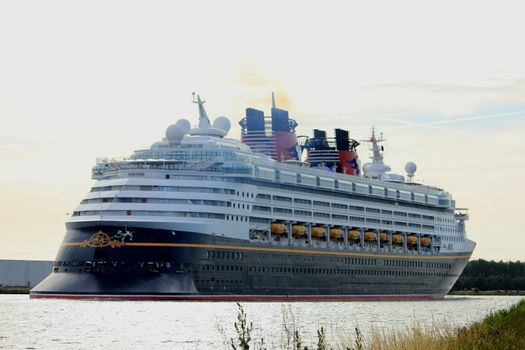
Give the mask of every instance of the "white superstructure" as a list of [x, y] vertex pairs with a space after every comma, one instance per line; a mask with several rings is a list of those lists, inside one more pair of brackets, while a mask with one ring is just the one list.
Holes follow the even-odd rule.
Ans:
[[[200, 117], [198, 127], [190, 129], [187, 120], [168, 127], [166, 140], [154, 143], [150, 149], [136, 151], [129, 159], [118, 161], [101, 160], [93, 170], [93, 178], [99, 180], [74, 212], [69, 222], [121, 222], [128, 225], [162, 228], [176, 227], [201, 233], [248, 240], [265, 244], [327, 247], [345, 249], [388, 251], [403, 254], [433, 254], [472, 251], [474, 243], [466, 238], [464, 221], [468, 219], [467, 211], [457, 209], [450, 194], [437, 188], [404, 181], [404, 176], [386, 173], [391, 169], [384, 162], [373, 132], [371, 141], [373, 153], [372, 162], [363, 166], [365, 177], [352, 176], [310, 168], [299, 162], [278, 162], [264, 155], [252, 152], [249, 147], [237, 140], [225, 138], [231, 124], [225, 117], [218, 117], [212, 125], [204, 109], [203, 101], [197, 96]], [[271, 223], [284, 223], [286, 237], [272, 234]], [[324, 239], [312, 238], [312, 227], [324, 227]], [[294, 235], [292, 225], [302, 225], [306, 227], [305, 235]], [[331, 227], [340, 229], [345, 233], [336, 239], [329, 234]], [[348, 231], [358, 230], [362, 236], [357, 241], [349, 239]], [[403, 244], [397, 244], [391, 240], [394, 234], [403, 236]], [[377, 232], [375, 241], [364, 238], [367, 231]], [[381, 239], [380, 233], [387, 233], [387, 239]]]

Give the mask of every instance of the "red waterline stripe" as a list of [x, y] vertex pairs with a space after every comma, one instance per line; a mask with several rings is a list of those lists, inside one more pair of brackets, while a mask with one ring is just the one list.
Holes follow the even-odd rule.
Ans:
[[438, 300], [443, 299], [443, 296], [433, 295], [360, 295], [329, 295], [325, 296], [315, 295], [303, 295], [299, 296], [287, 295], [104, 295], [82, 294], [30, 294], [30, 298], [35, 299], [76, 299], [84, 300], [88, 299], [109, 300], [124, 300], [147, 301], [174, 300], [172, 301], [269, 301], [406, 301], [429, 300]]

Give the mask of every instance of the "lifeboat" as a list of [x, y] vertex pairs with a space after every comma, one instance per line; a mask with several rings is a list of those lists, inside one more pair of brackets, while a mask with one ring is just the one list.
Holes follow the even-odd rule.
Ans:
[[421, 246], [429, 247], [428, 246], [430, 245], [431, 239], [428, 237], [422, 237], [420, 238]]
[[343, 231], [341, 228], [335, 227], [334, 228], [330, 228], [330, 238], [333, 239], [341, 239], [343, 235]]
[[410, 245], [416, 245], [417, 243], [417, 237], [414, 235], [411, 235], [407, 236], [407, 244]]
[[280, 223], [274, 222], [276, 223], [271, 223], [270, 226], [271, 233], [275, 235], [281, 235], [285, 233], [285, 229], [286, 225], [284, 223]]
[[324, 233], [325, 231], [324, 227], [320, 226], [313, 226], [311, 229], [311, 233], [312, 237], [315, 237], [320, 238], [324, 237]]
[[358, 241], [360, 238], [360, 231], [358, 230], [349, 230], [348, 233], [348, 239], [354, 241]]
[[385, 232], [381, 232], [380, 235], [380, 241], [383, 242], [388, 242], [388, 234]]
[[397, 234], [392, 234], [392, 243], [395, 244], [402, 244], [403, 242], [403, 235], [399, 234], [395, 233]]
[[365, 241], [375, 241], [377, 238], [376, 232], [372, 231], [366, 231], [364, 234]]
[[292, 235], [295, 236], [305, 236], [306, 232], [306, 226], [301, 224], [293, 224], [292, 227]]

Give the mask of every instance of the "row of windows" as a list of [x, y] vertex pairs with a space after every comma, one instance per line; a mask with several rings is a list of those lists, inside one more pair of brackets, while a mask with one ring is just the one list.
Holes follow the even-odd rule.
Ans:
[[389, 260], [384, 260], [384, 265], [387, 266], [406, 267], [423, 267], [423, 263], [419, 261], [396, 260], [393, 260], [387, 259]]
[[426, 265], [427, 268], [435, 268], [446, 269], [450, 269], [452, 268], [452, 264], [448, 263], [434, 262], [427, 262]]
[[[352, 269], [307, 267], [271, 266], [257, 265], [250, 265], [247, 270], [249, 272], [266, 273], [285, 273], [319, 275], [352, 275], [383, 276], [400, 276], [439, 277], [456, 277], [457, 275], [444, 272], [404, 270], [368, 269]], [[171, 263], [169, 261], [129, 262], [105, 261], [56, 261], [54, 264], [56, 273], [59, 266], [84, 268], [87, 273], [93, 268], [121, 267], [138, 268], [145, 268], [152, 272], [157, 272], [161, 269], [174, 267], [177, 272], [191, 272], [189, 265], [175, 262]], [[199, 266], [201, 271], [234, 272], [244, 272], [244, 267], [240, 265], [212, 264], [203, 264]], [[207, 251], [210, 257], [215, 256], [218, 252], [220, 258], [234, 260], [242, 260], [246, 256], [239, 252]], [[391, 260], [385, 260], [385, 265], [390, 266], [415, 267], [422, 267], [422, 262]], [[345, 258], [345, 262], [351, 259], [356, 263], [360, 262], [364, 265], [376, 265], [377, 261], [372, 259], [362, 258]], [[432, 268], [450, 269], [452, 265], [447, 263], [427, 262], [425, 267]]]
[[[317, 176], [315, 178], [315, 186], [320, 187], [324, 187], [332, 189], [340, 189], [344, 188], [346, 191], [384, 197], [404, 200], [409, 201], [416, 201], [422, 203], [428, 203], [434, 205], [438, 205], [438, 198], [435, 196], [429, 196], [425, 194], [399, 190], [391, 189], [385, 187], [381, 187], [369, 185], [352, 183], [340, 183], [338, 179], [324, 178]], [[281, 171], [276, 170], [272, 180], [279, 182], [282, 180], [289, 182], [302, 184], [308, 181], [302, 181], [302, 175], [297, 173], [293, 176], [286, 176], [286, 179], [281, 176]], [[257, 166], [255, 172], [256, 177], [260, 177], [260, 172]], [[307, 175], [308, 177], [312, 177], [311, 175]], [[269, 178], [266, 175], [265, 178]]]
[[89, 211], [75, 211], [72, 216], [74, 217], [81, 216], [154, 216], [177, 217], [206, 218], [213, 219], [225, 219], [225, 215], [216, 213], [196, 212], [188, 212], [166, 211], [156, 211], [134, 210], [91, 210]]
[[156, 191], [179, 192], [193, 192], [208, 193], [235, 194], [235, 190], [219, 188], [197, 187], [171, 186], [144, 185], [115, 185], [113, 186], [109, 186], [93, 187], [90, 192], [115, 191]]
[[201, 265], [201, 271], [212, 271], [233, 272], [242, 272], [243, 270], [243, 266], [233, 265]]
[[461, 237], [452, 237], [442, 236], [442, 240], [447, 241], [461, 242], [465, 241], [465, 239]]
[[437, 212], [446, 213], [451, 213], [452, 211], [446, 208], [430, 207], [426, 204], [401, 202], [394, 200], [390, 200], [386, 198], [377, 198], [368, 196], [364, 196], [358, 193], [354, 193], [336, 192], [336, 191], [319, 188], [309, 188], [263, 180], [248, 178], [238, 178], [235, 180], [239, 183], [245, 183], [254, 185], [265, 188], [288, 192], [293, 196], [300, 193], [309, 196], [315, 195], [316, 196], [323, 196], [340, 198], [342, 200], [365, 200], [368, 202], [374, 202], [382, 205], [393, 204], [400, 208], [413, 208], [425, 210], [429, 210], [430, 209]]
[[[374, 218], [369, 218], [350, 216], [335, 214], [329, 215], [331, 214], [320, 212], [314, 212], [302, 210], [294, 210], [293, 214], [297, 216], [310, 217], [326, 219], [331, 219], [339, 221], [346, 221], [365, 222], [377, 224], [391, 225], [394, 223], [390, 220], [381, 220]], [[394, 224], [401, 227], [424, 228], [429, 230], [433, 230], [435, 226], [429, 225], [424, 225], [413, 223], [408, 223], [399, 221], [395, 221]], [[258, 205], [253, 205], [253, 211], [257, 212], [272, 213], [272, 207]], [[273, 213], [278, 214], [292, 215], [292, 210], [287, 208], [273, 207]], [[272, 220], [269, 217], [268, 220]]]
[[[215, 206], [232, 207], [232, 203], [228, 201], [208, 200], [186, 199], [179, 199], [157, 198], [142, 198], [120, 197], [108, 197], [104, 198], [95, 198], [82, 200], [81, 204], [88, 204], [111, 203], [143, 203], [166, 204], [204, 205], [211, 206]], [[236, 207], [235, 203], [233, 207]], [[244, 203], [243, 208], [244, 210]]]
[[[424, 264], [426, 268], [430, 268], [451, 269], [453, 264], [440, 262], [425, 262], [425, 264], [421, 261], [385, 259], [383, 263], [384, 266], [400, 267], [423, 268]], [[208, 250], [205, 256], [209, 259], [238, 260], [243, 260], [247, 258], [247, 253], [235, 251], [213, 250]], [[334, 260], [335, 263], [341, 263], [353, 265], [373, 266], [377, 266], [378, 260], [370, 258], [360, 257], [345, 257]], [[283, 261], [293, 261], [294, 259], [290, 256], [279, 254], [262, 254], [260, 257], [264, 260], [269, 258], [274, 259], [279, 258]], [[315, 261], [314, 257], [308, 256], [296, 256], [296, 261]]]
[[[355, 206], [336, 203], [332, 203], [314, 200], [313, 205], [318, 207], [338, 209], [357, 211], [365, 211], [368, 213], [390, 215], [408, 217], [427, 220], [434, 221], [434, 217], [433, 216], [410, 213], [395, 211], [386, 210], [382, 210], [375, 208]], [[306, 205], [311, 206], [312, 202], [313, 201], [297, 198], [292, 201], [296, 204]], [[273, 196], [274, 201], [277, 201], [291, 203], [292, 199], [289, 197]], [[256, 199], [262, 199], [265, 201], [270, 201], [270, 195], [259, 194]]]
[[[247, 271], [253, 273], [272, 273], [295, 274], [322, 275], [345, 275], [368, 276], [380, 276], [403, 277], [443, 277], [456, 276], [451, 274], [439, 272], [404, 270], [367, 269], [353, 269], [331, 268], [305, 267], [273, 266], [257, 265], [248, 266]], [[204, 264], [200, 266], [200, 271], [234, 272], [243, 272], [243, 266], [235, 265], [224, 265], [220, 264], [216, 265]]]
[[356, 264], [361, 265], [376, 266], [377, 264], [377, 260], [368, 258], [354, 257], [345, 257], [343, 261], [344, 261], [345, 264]]
[[228, 221], [246, 222], [248, 222], [248, 217], [244, 216], [234, 215], [226, 215], [225, 218]]
[[226, 251], [219, 251], [209, 250], [208, 249], [206, 258], [217, 259], [240, 260], [242, 260], [246, 258], [246, 254], [242, 252]]

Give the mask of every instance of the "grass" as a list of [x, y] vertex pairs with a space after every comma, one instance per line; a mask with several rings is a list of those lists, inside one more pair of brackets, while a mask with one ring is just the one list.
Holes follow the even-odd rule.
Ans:
[[[359, 329], [355, 328], [355, 336], [342, 338], [335, 347], [327, 343], [325, 330], [322, 326], [317, 333], [317, 342], [310, 347], [303, 345], [295, 320], [292, 324], [283, 322], [284, 331], [287, 341], [281, 343], [281, 349], [292, 350], [325, 350], [332, 349], [355, 350], [507, 350], [520, 350], [525, 349], [525, 298], [516, 304], [507, 309], [491, 313], [481, 321], [456, 329], [446, 324], [434, 325], [430, 327], [424, 327], [417, 325], [407, 329], [401, 329], [386, 333], [380, 330], [374, 329], [371, 336], [365, 339]], [[234, 350], [247, 350], [251, 349], [260, 350], [267, 349], [263, 338], [251, 345], [251, 333], [253, 329], [253, 324], [247, 321], [247, 316], [242, 306], [238, 303], [239, 313], [235, 328], [237, 334], [236, 338], [230, 338], [229, 347]], [[283, 318], [290, 317], [284, 314]]]
[[525, 290], [489, 290], [485, 291], [473, 290], [459, 290], [457, 291], [453, 291], [449, 292], [449, 295], [495, 295], [493, 296], [508, 295], [512, 296], [519, 295], [517, 296], [525, 295]]

